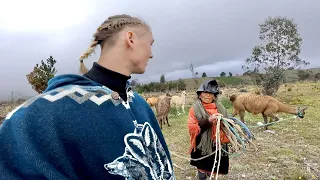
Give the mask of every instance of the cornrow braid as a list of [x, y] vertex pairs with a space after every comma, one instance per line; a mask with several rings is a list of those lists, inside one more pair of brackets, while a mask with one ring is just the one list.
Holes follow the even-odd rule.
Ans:
[[79, 61], [80, 59], [80, 72], [84, 74], [84, 73], [88, 72], [88, 70], [85, 65], [84, 66], [83, 60], [87, 58], [93, 53], [95, 49], [98, 44], [98, 41], [93, 40], [91, 43], [91, 45], [90, 45], [88, 50], [80, 56]]
[[127, 27], [135, 27], [142, 26], [149, 27], [144, 21], [138, 18], [134, 17], [124, 14], [120, 15], [117, 15], [111, 16], [99, 26], [93, 36], [94, 39], [92, 41], [87, 51], [81, 55], [79, 59], [80, 61], [80, 72], [84, 74], [88, 71], [83, 62], [83, 60], [89, 57], [94, 51], [97, 45], [100, 44], [101, 48], [104, 42], [108, 42], [108, 45], [112, 45], [115, 43], [115, 39], [116, 39], [114, 35], [121, 31], [123, 29]]

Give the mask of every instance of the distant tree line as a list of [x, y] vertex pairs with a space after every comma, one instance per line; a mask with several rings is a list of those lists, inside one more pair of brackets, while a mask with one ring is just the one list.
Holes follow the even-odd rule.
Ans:
[[152, 82], [144, 84], [139, 83], [137, 79], [131, 81], [131, 86], [139, 93], [158, 92], [162, 92], [174, 90], [185, 90], [186, 88], [186, 83], [180, 78], [179, 80], [175, 81], [166, 82], [164, 75], [161, 75], [160, 80], [160, 82]]
[[298, 70], [297, 74], [299, 81], [319, 81], [320, 79], [320, 73], [313, 74], [313, 72], [309, 70]]
[[[298, 70], [296, 73], [298, 78], [297, 81], [316, 81], [314, 82], [320, 81], [320, 74], [319, 72], [314, 74], [311, 70]], [[264, 80], [267, 78], [267, 75], [262, 73], [255, 72], [249, 71], [245, 71], [247, 72], [243, 73], [243, 76], [247, 76], [251, 77], [254, 82], [254, 84], [258, 85], [262, 85]], [[286, 82], [286, 78], [284, 78], [283, 81], [284, 84]], [[287, 70], [294, 70], [291, 68]]]
[[[226, 76], [226, 72], [221, 72], [220, 75], [220, 77], [225, 77]], [[228, 73], [230, 78], [231, 77], [234, 75], [230, 72]]]

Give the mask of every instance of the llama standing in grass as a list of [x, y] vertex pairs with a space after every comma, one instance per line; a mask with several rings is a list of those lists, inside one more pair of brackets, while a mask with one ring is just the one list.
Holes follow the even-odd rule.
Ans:
[[161, 130], [162, 128], [162, 121], [164, 125], [165, 123], [166, 120], [169, 127], [170, 125], [168, 121], [168, 115], [170, 111], [171, 107], [171, 102], [170, 104], [171, 97], [169, 93], [168, 93], [165, 95], [159, 96], [158, 99], [157, 103], [155, 104], [156, 114], [157, 112], [157, 117]]
[[156, 106], [155, 105], [157, 102], [158, 98], [156, 97], [148, 97], [150, 98], [146, 98], [146, 100], [150, 107]]
[[179, 110], [177, 109], [181, 108], [183, 113], [184, 114], [185, 114], [184, 105], [185, 107], [186, 99], [186, 95], [187, 97], [186, 91], [182, 91], [181, 96], [182, 97], [178, 96], [172, 96], [171, 101], [171, 105], [175, 107], [177, 111], [177, 115], [180, 115]]
[[[302, 108], [298, 107], [298, 108], [287, 105], [286, 105], [282, 103], [276, 99], [270, 96], [260, 95], [247, 93], [245, 94], [234, 95], [230, 96], [230, 100], [233, 104], [233, 112], [232, 116], [239, 114], [241, 121], [244, 122], [244, 118], [245, 112], [246, 111], [255, 115], [261, 113], [264, 119], [264, 123], [267, 124], [268, 122], [268, 117], [270, 117], [270, 121], [274, 120], [277, 121], [280, 119], [274, 115], [277, 113], [281, 112], [296, 115], [301, 118], [304, 118], [305, 112], [304, 112], [307, 108], [308, 107]], [[268, 128], [268, 126], [265, 126], [266, 131]]]

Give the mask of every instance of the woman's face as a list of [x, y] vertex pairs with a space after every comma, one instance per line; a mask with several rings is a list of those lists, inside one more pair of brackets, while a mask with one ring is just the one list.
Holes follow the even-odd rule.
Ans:
[[203, 103], [212, 103], [215, 98], [214, 94], [207, 92], [201, 92], [201, 95], [200, 93], [199, 97]]

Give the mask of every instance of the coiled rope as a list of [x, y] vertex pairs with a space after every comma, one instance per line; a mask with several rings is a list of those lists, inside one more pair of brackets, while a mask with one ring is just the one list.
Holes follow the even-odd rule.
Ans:
[[[252, 129], [267, 126], [284, 121], [291, 119], [292, 118], [280, 119], [280, 120], [264, 124], [253, 126], [248, 126], [243, 123], [238, 119], [233, 117], [225, 118], [219, 115], [217, 123], [219, 124], [216, 128], [216, 133], [215, 146], [218, 147], [215, 152], [212, 152], [212, 153], [197, 159], [188, 158], [180, 155], [172, 151], [170, 151], [171, 154], [182, 159], [184, 159], [190, 161], [199, 161], [209, 157], [215, 154], [215, 160], [211, 175], [209, 180], [211, 180], [217, 159], [217, 154], [219, 150], [219, 157], [217, 169], [217, 172], [219, 172], [220, 161], [221, 157], [221, 151], [228, 154], [230, 156], [237, 156], [241, 155], [241, 150], [243, 153], [247, 151], [245, 144], [246, 143], [252, 145], [255, 151], [257, 151], [257, 148], [253, 142], [251, 141], [255, 139], [255, 138], [251, 132], [250, 129]], [[220, 138], [216, 138], [221, 136], [220, 135], [220, 126], [222, 122], [224, 126], [221, 127], [224, 132], [225, 132], [227, 136], [230, 141], [232, 153], [230, 153], [223, 149], [221, 146]], [[216, 175], [215, 180], [219, 179], [218, 178], [218, 173], [216, 173]]]
[[[252, 134], [247, 126], [239, 120], [233, 117], [231, 118], [225, 118], [221, 116], [218, 116], [217, 118], [216, 135], [216, 139], [214, 140], [215, 146], [215, 152], [212, 152], [212, 153], [197, 159], [187, 158], [179, 155], [174, 152], [170, 151], [171, 154], [183, 159], [190, 161], [198, 161], [206, 158], [211, 156], [215, 154], [214, 162], [210, 178], [209, 180], [211, 180], [215, 168], [217, 163], [217, 172], [219, 172], [220, 163], [221, 159], [221, 155], [222, 151], [230, 155], [240, 152], [246, 152], [246, 148], [245, 144], [251, 144], [256, 151], [257, 149], [255, 145], [252, 141], [254, 138], [253, 134]], [[230, 142], [230, 146], [232, 153], [226, 152], [222, 147], [222, 145], [220, 139], [220, 129], [222, 129], [228, 138]], [[215, 180], [219, 179], [218, 178], [218, 174], [220, 173], [216, 173]]]

